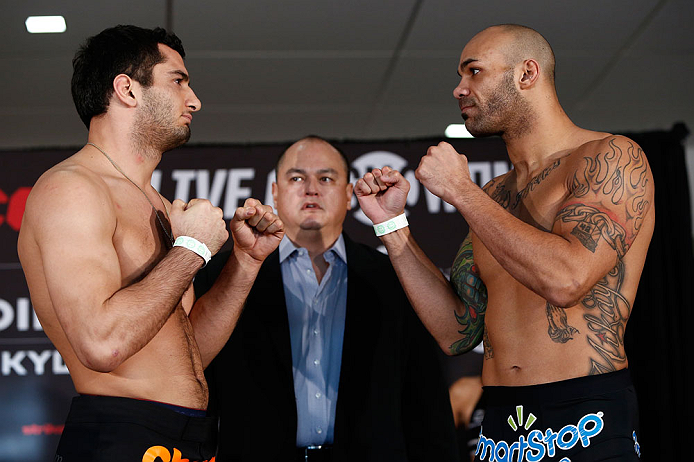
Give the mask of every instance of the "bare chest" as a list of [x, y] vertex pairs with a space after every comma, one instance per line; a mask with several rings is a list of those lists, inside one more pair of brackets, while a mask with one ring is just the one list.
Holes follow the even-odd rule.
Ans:
[[164, 257], [171, 246], [167, 234], [171, 233], [167, 217], [163, 212], [153, 209], [151, 205], [138, 196], [135, 201], [126, 198], [114, 199], [114, 204], [117, 218], [113, 238], [114, 247], [118, 255], [124, 286], [136, 282], [147, 274]]
[[[488, 194], [509, 213], [524, 222], [542, 231], [551, 232], [557, 214], [569, 195], [566, 168], [559, 159], [526, 182], [519, 183], [512, 172], [488, 190]], [[474, 245], [474, 259], [487, 285], [492, 275], [506, 274], [503, 269], [481, 242], [476, 241]]]

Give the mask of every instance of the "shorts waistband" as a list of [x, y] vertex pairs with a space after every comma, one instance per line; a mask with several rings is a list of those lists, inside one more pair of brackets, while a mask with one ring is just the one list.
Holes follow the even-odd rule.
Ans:
[[81, 395], [73, 398], [67, 421], [85, 423], [132, 423], [142, 425], [171, 438], [190, 441], [205, 441], [216, 431], [217, 425], [216, 419], [209, 417], [196, 417], [183, 414], [160, 404], [148, 401], [121, 397], [86, 395]]
[[491, 402], [502, 405], [506, 404], [513, 405], [523, 402], [542, 402], [553, 401], [553, 396], [560, 396], [562, 401], [582, 398], [599, 394], [614, 392], [633, 386], [629, 372], [627, 368], [617, 371], [603, 374], [574, 378], [562, 381], [534, 385], [514, 387], [502, 386], [484, 386], [483, 388], [486, 398]]

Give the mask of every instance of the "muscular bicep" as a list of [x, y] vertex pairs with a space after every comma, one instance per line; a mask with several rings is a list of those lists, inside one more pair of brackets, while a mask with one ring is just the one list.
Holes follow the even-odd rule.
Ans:
[[108, 194], [94, 187], [89, 180], [67, 175], [58, 175], [38, 187], [27, 205], [33, 236], [40, 254], [41, 264], [50, 301], [63, 330], [79, 356], [80, 345], [87, 342], [100, 321], [97, 315], [107, 299], [121, 287], [120, 267], [112, 240], [116, 222]]
[[451, 354], [458, 354], [468, 351], [476, 346], [481, 341], [484, 328], [484, 317], [487, 305], [487, 290], [474, 263], [473, 257], [472, 234], [470, 231], [459, 249], [451, 269], [451, 285], [462, 304], [454, 313], [456, 321], [459, 325], [459, 332], [462, 337], [450, 346]]
[[582, 158], [570, 180], [570, 196], [560, 207], [555, 219], [552, 232], [563, 237], [572, 244], [572, 256], [590, 272], [590, 287], [615, 266], [617, 260], [622, 259], [636, 239], [653, 200], [653, 181], [649, 166], [643, 151], [632, 141], [623, 137], [613, 137], [599, 144], [596, 152]]

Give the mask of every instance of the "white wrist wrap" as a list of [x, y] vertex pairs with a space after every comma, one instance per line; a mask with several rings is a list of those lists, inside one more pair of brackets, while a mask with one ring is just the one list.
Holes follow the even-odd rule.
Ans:
[[376, 236], [380, 237], [381, 236], [390, 233], [408, 226], [409, 224], [406, 217], [405, 213], [401, 214], [391, 219], [381, 223], [373, 225]]
[[180, 236], [176, 238], [173, 247], [180, 246], [192, 251], [202, 257], [204, 261], [203, 268], [210, 260], [212, 255], [210, 251], [207, 246], [203, 243], [199, 241], [194, 238], [187, 236]]

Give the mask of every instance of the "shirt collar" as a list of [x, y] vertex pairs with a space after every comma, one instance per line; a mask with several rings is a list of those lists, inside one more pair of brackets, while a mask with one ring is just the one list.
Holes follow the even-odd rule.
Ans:
[[[279, 261], [281, 263], [295, 252], [302, 248], [295, 245], [285, 234], [279, 246]], [[325, 255], [332, 250], [346, 264], [347, 262], [345, 244], [343, 235], [341, 233], [333, 246], [326, 250]]]

